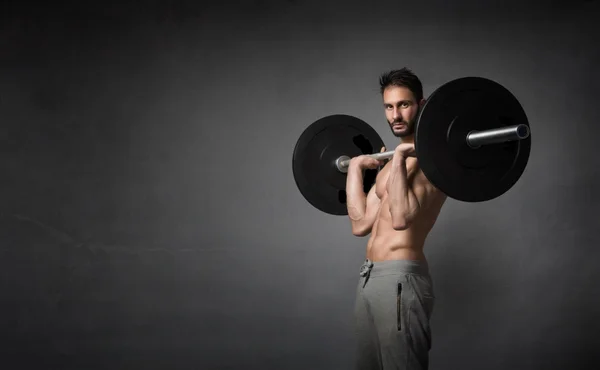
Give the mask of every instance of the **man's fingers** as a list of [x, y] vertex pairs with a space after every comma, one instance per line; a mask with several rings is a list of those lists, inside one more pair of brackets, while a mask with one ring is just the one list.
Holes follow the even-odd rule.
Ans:
[[383, 166], [383, 161], [381, 160], [372, 159], [367, 163], [367, 167], [371, 169], [374, 169], [378, 167]]

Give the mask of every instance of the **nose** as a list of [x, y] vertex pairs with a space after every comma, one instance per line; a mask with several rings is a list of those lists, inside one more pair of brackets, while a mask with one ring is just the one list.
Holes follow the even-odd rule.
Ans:
[[401, 117], [399, 109], [395, 108], [393, 110], [392, 117], [395, 121], [396, 120]]

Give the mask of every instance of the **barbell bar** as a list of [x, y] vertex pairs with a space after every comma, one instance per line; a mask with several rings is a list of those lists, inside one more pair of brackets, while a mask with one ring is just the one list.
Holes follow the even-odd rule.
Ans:
[[[529, 121], [521, 104], [513, 94], [497, 82], [481, 77], [464, 77], [447, 82], [436, 89], [428, 98], [418, 114], [415, 124], [414, 137], [416, 157], [419, 167], [430, 182], [449, 197], [459, 201], [472, 202], [488, 201], [505, 193], [520, 179], [527, 165], [531, 148], [531, 135]], [[337, 114], [321, 118], [309, 125], [300, 136], [294, 148], [292, 162], [294, 179], [301, 193], [308, 202], [321, 211], [335, 215], [346, 215], [346, 173], [351, 157], [367, 155], [379, 160], [393, 157], [394, 151], [375, 153], [385, 145], [375, 129], [359, 118], [342, 114]], [[368, 192], [375, 182], [378, 170], [365, 170], [363, 179], [364, 192]]]
[[[466, 135], [466, 143], [472, 148], [476, 149], [484, 145], [488, 145], [493, 144], [510, 141], [521, 140], [526, 139], [529, 135], [530, 131], [528, 126], [523, 124], [481, 131], [472, 131]], [[335, 164], [336, 168], [341, 172], [346, 173], [349, 165], [352, 158], [342, 155], [336, 159]], [[371, 154], [367, 156], [377, 160], [385, 160], [393, 157], [395, 150]]]

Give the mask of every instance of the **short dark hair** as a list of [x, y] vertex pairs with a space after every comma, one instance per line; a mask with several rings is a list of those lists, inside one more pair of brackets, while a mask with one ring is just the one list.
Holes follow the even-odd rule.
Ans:
[[408, 68], [405, 67], [400, 69], [394, 70], [381, 74], [379, 80], [381, 95], [387, 87], [393, 86], [406, 87], [413, 93], [418, 103], [423, 97], [423, 89], [422, 84], [418, 77]]

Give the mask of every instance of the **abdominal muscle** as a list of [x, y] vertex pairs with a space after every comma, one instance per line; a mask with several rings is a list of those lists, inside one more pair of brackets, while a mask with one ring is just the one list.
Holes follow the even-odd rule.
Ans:
[[420, 231], [421, 228], [417, 219], [407, 230], [394, 230], [392, 226], [391, 216], [387, 199], [383, 199], [378, 217], [372, 228], [371, 235], [367, 245], [367, 258], [372, 261], [397, 260], [424, 260], [425, 258], [423, 251], [424, 244], [427, 232]]
[[404, 230], [394, 230], [392, 226], [392, 221], [391, 216], [385, 183], [387, 182], [387, 173], [383, 172], [378, 180], [376, 192], [381, 199], [377, 217], [371, 230], [371, 235], [368, 242], [366, 254], [367, 258], [374, 262], [378, 261], [393, 260], [425, 260], [425, 256], [423, 251], [426, 238], [434, 225], [440, 212], [442, 206], [446, 199], [443, 194], [436, 194], [435, 199], [432, 200], [428, 209], [422, 210], [408, 228]]

